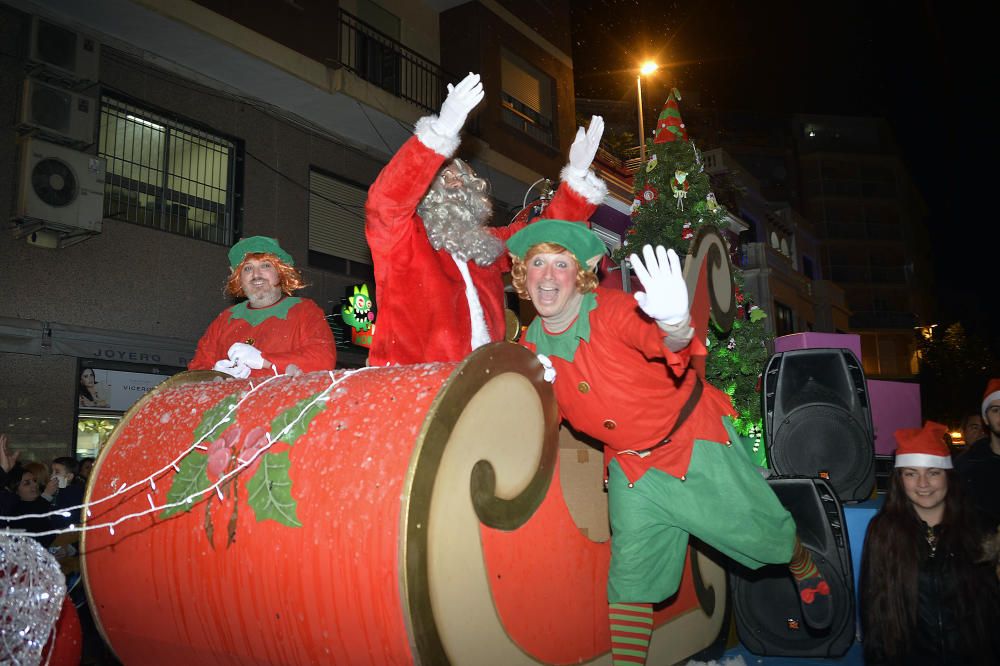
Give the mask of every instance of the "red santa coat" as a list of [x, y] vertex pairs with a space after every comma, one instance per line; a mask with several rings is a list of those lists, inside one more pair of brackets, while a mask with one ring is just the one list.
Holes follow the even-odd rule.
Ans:
[[[217, 361], [228, 358], [228, 350], [233, 343], [240, 342], [251, 344], [261, 351], [263, 358], [272, 363], [279, 373], [284, 373], [289, 365], [294, 364], [304, 372], [335, 369], [336, 363], [335, 341], [322, 309], [311, 300], [294, 297], [286, 297], [270, 307], [254, 311], [272, 310], [271, 314], [255, 326], [245, 319], [234, 317], [243, 304], [238, 304], [222, 311], [206, 330], [198, 344], [195, 356], [188, 365], [188, 370], [211, 370]], [[273, 376], [272, 369], [254, 369], [250, 377]]]
[[[403, 145], [369, 189], [366, 207], [366, 235], [373, 259], [378, 307], [376, 329], [369, 355], [369, 365], [405, 364], [456, 361], [465, 358], [471, 352], [472, 326], [464, 279], [448, 251], [432, 249], [422, 221], [416, 211], [447, 157], [427, 147], [415, 135]], [[483, 267], [472, 261], [467, 262], [472, 283], [478, 293], [491, 342], [503, 340], [505, 330], [502, 272], [510, 271], [510, 258], [504, 253], [491, 266]], [[546, 217], [579, 221], [588, 219], [597, 206], [563, 182], [544, 213]], [[490, 227], [488, 231], [504, 242], [523, 227], [525, 223], [515, 223], [505, 227]]]
[[[729, 439], [721, 417], [736, 414], [727, 395], [705, 382], [698, 405], [672, 437], [671, 441], [645, 457], [621, 452], [647, 449], [661, 441], [671, 429], [695, 385], [696, 373], [690, 366], [692, 356], [706, 354], [705, 346], [695, 339], [680, 352], [672, 352], [664, 346], [662, 330], [639, 310], [633, 295], [599, 286], [596, 291], [597, 308], [580, 316], [589, 316], [590, 334], [588, 341], [580, 341], [572, 361], [548, 354], [557, 375], [553, 387], [563, 417], [576, 429], [604, 443], [606, 464], [614, 456], [632, 483], [650, 468], [656, 468], [679, 479], [687, 472], [695, 439], [725, 442]], [[548, 336], [538, 317], [530, 326]], [[524, 340], [523, 345], [536, 352], [536, 345]]]

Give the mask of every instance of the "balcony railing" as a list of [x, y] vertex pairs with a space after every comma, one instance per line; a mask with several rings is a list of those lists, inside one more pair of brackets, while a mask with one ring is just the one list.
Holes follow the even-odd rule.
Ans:
[[536, 140], [550, 147], [555, 147], [555, 135], [552, 120], [539, 113], [519, 100], [510, 95], [506, 92], [502, 92], [503, 119], [505, 123], [524, 132]]
[[444, 71], [440, 66], [408, 48], [377, 29], [345, 11], [340, 10], [340, 65], [365, 80], [428, 111], [436, 112], [443, 102], [446, 81], [458, 79]]

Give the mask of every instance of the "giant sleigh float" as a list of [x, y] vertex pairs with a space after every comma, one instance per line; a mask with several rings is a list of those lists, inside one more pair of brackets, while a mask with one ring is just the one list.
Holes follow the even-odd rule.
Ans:
[[[101, 454], [92, 475], [82, 561], [93, 617], [123, 664], [218, 665], [235, 664], [611, 664], [605, 587], [610, 554], [601, 455], [560, 428], [555, 400], [532, 353], [511, 343], [498, 343], [477, 350], [461, 363], [416, 365], [274, 378], [263, 383], [246, 380], [216, 381], [216, 372], [190, 372], [177, 375], [143, 398], [126, 415]], [[649, 663], [675, 663], [715, 641], [727, 611], [726, 576], [720, 565], [694, 546], [689, 549], [680, 591], [656, 611]], [[710, 307], [718, 321], [735, 312], [726, 246], [714, 230], [703, 230], [692, 246], [685, 270], [696, 328], [703, 335]]]

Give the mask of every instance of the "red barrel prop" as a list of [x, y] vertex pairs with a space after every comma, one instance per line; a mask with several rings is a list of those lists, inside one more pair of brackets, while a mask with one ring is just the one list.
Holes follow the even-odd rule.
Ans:
[[[605, 592], [609, 547], [582, 532], [563, 497], [559, 453], [558, 410], [534, 355], [515, 345], [501, 342], [478, 350], [460, 364], [432, 364], [275, 378], [262, 383], [240, 380], [217, 381], [215, 372], [181, 373], [145, 397], [126, 415], [101, 454], [93, 473], [82, 561], [93, 613], [105, 638], [124, 664], [452, 664], [505, 664], [610, 663]], [[721, 627], [726, 591], [724, 571], [702, 555], [690, 557], [680, 592], [657, 614], [650, 663], [677, 662], [714, 641]], [[594, 484], [591, 502], [607, 503], [599, 484]]]

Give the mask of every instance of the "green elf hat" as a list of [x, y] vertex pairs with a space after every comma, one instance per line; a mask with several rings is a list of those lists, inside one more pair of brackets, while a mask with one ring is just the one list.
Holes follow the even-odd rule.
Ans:
[[550, 219], [542, 219], [536, 221], [513, 235], [507, 242], [507, 247], [512, 254], [523, 260], [530, 248], [540, 243], [554, 243], [566, 248], [574, 255], [581, 267], [595, 269], [599, 260], [606, 252], [606, 247], [599, 237], [589, 228], [587, 223]]
[[294, 267], [294, 261], [291, 255], [280, 247], [276, 239], [263, 236], [253, 236], [241, 240], [229, 250], [228, 256], [231, 268], [235, 269], [244, 259], [247, 254], [254, 253], [268, 253], [276, 255], [281, 261]]
[[686, 141], [688, 137], [685, 125], [682, 119], [677, 102], [682, 98], [679, 92], [675, 87], [669, 95], [657, 122], [657, 128], [654, 143], [657, 144], [677, 141], [681, 140]]

